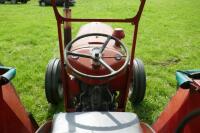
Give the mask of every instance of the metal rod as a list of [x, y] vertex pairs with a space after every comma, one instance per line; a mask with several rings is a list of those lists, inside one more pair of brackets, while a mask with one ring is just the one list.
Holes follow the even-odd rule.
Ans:
[[[66, 46], [72, 39], [72, 35], [71, 28], [72, 30], [71, 26], [71, 22], [67, 22], [65, 21], [63, 25], [64, 31], [63, 29], [64, 35], [64, 47], [66, 47]], [[63, 14], [64, 12], [64, 17], [67, 18], [71, 18], [71, 9], [67, 8], [64, 7]]]
[[59, 47], [60, 52], [61, 64], [61, 74], [62, 78], [60, 79], [62, 79], [64, 95], [64, 103], [65, 111], [67, 111], [68, 107], [68, 98], [67, 96], [68, 92], [67, 87], [68, 89], [67, 84], [68, 79], [67, 81], [67, 79], [68, 77], [65, 70], [64, 61], [64, 49], [62, 39], [61, 25], [58, 21], [57, 23], [58, 31]]
[[127, 101], [129, 90], [130, 85], [132, 76], [134, 75], [133, 72], [134, 72], [133, 69], [133, 63], [135, 55], [136, 43], [137, 39], [138, 25], [139, 24], [135, 25], [133, 37], [133, 43], [132, 41], [133, 46], [132, 44], [131, 55], [130, 64], [128, 69], [129, 69], [127, 74], [128, 74], [127, 84], [126, 88], [123, 93], [121, 97], [123, 100], [120, 100], [119, 107], [120, 108], [126, 109], [125, 108]]
[[72, 19], [68, 18], [65, 18], [61, 16], [61, 18], [63, 21], [72, 22], [114, 22], [129, 23], [134, 23], [134, 19], [136, 18], [119, 19], [104, 19], [106, 18], [98, 19], [93, 19], [85, 18], [87, 19], [81, 18], [70, 18]]

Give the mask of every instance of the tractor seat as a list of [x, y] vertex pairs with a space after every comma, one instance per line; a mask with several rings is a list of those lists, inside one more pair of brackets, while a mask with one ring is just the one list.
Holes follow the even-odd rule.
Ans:
[[127, 112], [74, 112], [72, 113], [60, 113], [56, 114], [53, 118], [52, 133], [106, 133], [133, 133], [142, 133], [142, 129], [141, 129], [139, 120], [136, 114]]

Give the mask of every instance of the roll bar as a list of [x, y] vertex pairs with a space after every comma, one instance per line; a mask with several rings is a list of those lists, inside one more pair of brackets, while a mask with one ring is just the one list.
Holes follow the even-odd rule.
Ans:
[[[133, 60], [134, 60], [136, 44], [138, 28], [139, 22], [145, 3], [146, 0], [140, 0], [140, 5], [136, 15], [131, 18], [119, 19], [104, 19], [106, 18], [100, 19], [94, 19], [82, 18], [78, 18], [64, 17], [60, 15], [56, 6], [56, 0], [51, 0], [52, 5], [57, 22], [58, 36], [60, 53], [61, 63], [61, 69], [62, 81], [64, 90], [64, 94], [69, 94], [68, 84], [67, 85], [66, 78], [68, 78], [65, 68], [66, 63], [64, 57], [64, 48], [66, 45], [67, 44], [63, 45], [62, 35], [61, 24], [72, 22], [102, 22], [127, 23], [134, 25], [134, 29], [132, 39], [132, 46], [131, 50], [129, 71], [127, 83], [127, 86], [122, 97], [120, 98], [125, 100], [121, 100], [121, 101], [118, 106], [118, 109], [125, 109], [126, 104], [128, 95], [129, 88], [129, 84], [132, 76]], [[69, 100], [70, 102], [70, 98], [65, 95], [64, 96], [64, 103], [66, 112], [71, 110]], [[71, 29], [71, 27], [66, 27], [68, 28], [67, 30]], [[68, 1], [69, 0], [65, 1], [68, 2]], [[71, 11], [67, 12], [70, 13], [70, 12]], [[70, 10], [69, 7], [68, 9]], [[66, 37], [65, 35], [64, 37]]]
[[66, 18], [60, 15], [60, 14], [56, 6], [56, 0], [51, 0], [52, 8], [53, 6], [54, 13], [56, 17], [56, 19], [59, 23], [70, 22], [115, 22], [126, 23], [130, 23], [135, 25], [139, 22], [141, 15], [142, 12], [144, 7], [145, 3], [146, 0], [140, 0], [140, 2], [141, 2], [137, 13], [134, 17], [130, 18], [120, 19], [106, 19], [104, 18], [100, 19], [96, 19], [80, 18]]

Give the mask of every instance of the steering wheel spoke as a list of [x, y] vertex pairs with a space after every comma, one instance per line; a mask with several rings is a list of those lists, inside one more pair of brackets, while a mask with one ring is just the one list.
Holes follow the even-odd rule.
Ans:
[[[118, 58], [115, 56], [103, 56], [100, 58]], [[128, 56], [124, 55], [120, 55], [120, 58], [126, 58]]]
[[101, 57], [99, 60], [100, 63], [112, 73], [114, 73], [116, 71], [108, 65]]
[[108, 36], [107, 39], [101, 48], [100, 52], [102, 53], [111, 39], [112, 37], [113, 36]]
[[67, 55], [78, 56], [78, 57], [89, 58], [93, 59], [93, 57], [91, 55], [85, 54], [76, 53], [68, 51], [67, 50]]

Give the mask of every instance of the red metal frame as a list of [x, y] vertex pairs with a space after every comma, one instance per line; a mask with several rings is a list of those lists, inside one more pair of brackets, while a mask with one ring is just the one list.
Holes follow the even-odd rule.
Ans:
[[[197, 83], [194, 87], [193, 83], [191, 84], [190, 89], [184, 89], [180, 87], [176, 93], [172, 98], [164, 110], [161, 114], [156, 122], [152, 126], [154, 130], [158, 133], [171, 133], [175, 132], [175, 131], [183, 119], [187, 115], [192, 112], [198, 109], [200, 109], [200, 93], [198, 89], [200, 88], [200, 80], [193, 80]], [[196, 117], [189, 122], [188, 122], [184, 128], [183, 133], [198, 133], [200, 129], [199, 123], [200, 119], [200, 116], [199, 116], [197, 117]]]
[[0, 122], [1, 120], [0, 128], [0, 132], [3, 133], [25, 133], [32, 133], [36, 131], [37, 130], [37, 126], [32, 123], [24, 107], [20, 101], [20, 100], [16, 92], [14, 86], [13, 88], [12, 84], [8, 83], [8, 84], [2, 86], [1, 84], [0, 87], [0, 108], [1, 106], [0, 113]]
[[[67, 94], [69, 93], [69, 89], [66, 89], [69, 87], [67, 83], [67, 82], [69, 78], [65, 70], [64, 57], [64, 47], [62, 38], [61, 25], [62, 24], [65, 22], [107, 22], [130, 23], [134, 25], [135, 25], [134, 31], [133, 33], [133, 37], [131, 53], [131, 58], [129, 67], [127, 73], [128, 77], [126, 85], [126, 88], [121, 91], [123, 91], [120, 96], [120, 102], [118, 107], [118, 111], [125, 111], [125, 107], [126, 105], [130, 82], [132, 75], [133, 62], [134, 58], [136, 45], [138, 28], [139, 21], [144, 7], [145, 3], [146, 0], [141, 0], [140, 3], [139, 9], [137, 13], [134, 17], [125, 19], [94, 19], [76, 18], [66, 18], [60, 15], [56, 6], [55, 1], [56, 0], [51, 0], [51, 1], [55, 15], [57, 22], [58, 34], [60, 53], [61, 62], [62, 80], [64, 91], [64, 93]], [[70, 108], [70, 104], [67, 102], [70, 100], [68, 96], [67, 98], [67, 95], [64, 95], [64, 100], [65, 110], [68, 111], [74, 111], [72, 110], [74, 109]]]

